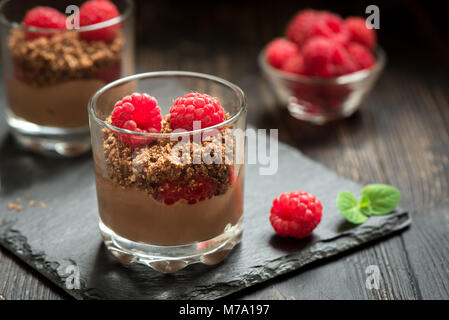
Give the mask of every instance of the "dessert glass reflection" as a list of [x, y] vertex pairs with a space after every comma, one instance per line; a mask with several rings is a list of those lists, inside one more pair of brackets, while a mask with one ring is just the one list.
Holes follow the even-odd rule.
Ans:
[[[20, 144], [28, 149], [44, 153], [55, 153], [66, 156], [76, 156], [89, 150], [90, 146], [87, 107], [90, 98], [97, 90], [110, 82], [134, 73], [134, 51], [133, 6], [132, 0], [111, 0], [120, 15], [103, 22], [79, 27], [73, 23], [73, 28], [55, 29], [47, 29], [25, 26], [23, 20], [32, 9], [38, 7], [50, 7], [59, 11], [62, 16], [68, 10], [68, 18], [75, 5], [79, 8], [87, 1], [67, 0], [3, 0], [0, 5], [0, 21], [3, 63], [2, 71], [7, 101], [6, 112], [7, 122], [13, 135]], [[92, 37], [92, 33], [108, 32], [109, 39], [102, 40]]]
[[[236, 86], [220, 78], [197, 73], [172, 71], [146, 73], [124, 78], [102, 88], [93, 96], [88, 106], [100, 220], [100, 230], [106, 247], [122, 263], [141, 263], [161, 272], [174, 272], [196, 262], [211, 265], [221, 262], [240, 240], [243, 226], [243, 195], [246, 116], [246, 103], [244, 93]], [[156, 98], [162, 114], [161, 129], [159, 133], [145, 133], [127, 130], [112, 125], [111, 114], [117, 101], [136, 92], [146, 93]], [[207, 128], [194, 127], [192, 131], [173, 129], [169, 111], [175, 100], [191, 92], [200, 92], [215, 98], [220, 102], [225, 114], [223, 121]]]

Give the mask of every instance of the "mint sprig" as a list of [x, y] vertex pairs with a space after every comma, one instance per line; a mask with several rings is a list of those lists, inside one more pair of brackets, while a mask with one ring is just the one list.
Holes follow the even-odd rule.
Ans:
[[365, 222], [370, 215], [382, 215], [387, 214], [395, 210], [400, 201], [401, 195], [400, 191], [393, 186], [382, 184], [371, 184], [362, 189], [362, 196], [360, 201], [351, 193], [347, 191], [344, 191], [339, 194], [337, 198], [337, 206], [341, 214], [350, 222], [356, 224], [361, 224]]

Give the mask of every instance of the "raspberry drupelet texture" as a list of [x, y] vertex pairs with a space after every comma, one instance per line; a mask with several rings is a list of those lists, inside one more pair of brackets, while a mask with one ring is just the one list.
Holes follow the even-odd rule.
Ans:
[[371, 68], [375, 63], [375, 59], [369, 50], [365, 47], [356, 43], [352, 43], [350, 44], [349, 44], [347, 49], [356, 67], [356, 71]]
[[350, 42], [354, 42], [364, 46], [368, 48], [369, 50], [373, 50], [376, 46], [377, 39], [376, 38], [376, 33], [374, 29], [368, 29], [366, 26], [365, 20], [359, 17], [350, 17], [344, 20], [344, 27], [348, 30], [349, 34], [349, 38]]
[[187, 183], [179, 181], [165, 181], [159, 186], [154, 196], [158, 200], [168, 205], [170, 205], [182, 199], [186, 200], [189, 204], [193, 204], [211, 198], [215, 193], [217, 186], [215, 182], [205, 176], [197, 176]]
[[326, 78], [338, 76], [356, 71], [356, 68], [350, 56], [344, 47], [331, 39], [317, 37], [309, 40], [305, 45], [303, 49], [303, 52], [305, 71], [307, 75]]
[[341, 45], [346, 45], [349, 41], [350, 34], [344, 25], [342, 19], [338, 15], [325, 11], [317, 13], [315, 18], [312, 23], [307, 30], [306, 40], [316, 37], [322, 37], [326, 38], [331, 39], [335, 42]]
[[298, 53], [298, 54], [291, 56], [282, 66], [281, 70], [285, 71], [285, 72], [294, 74], [303, 75], [304, 73], [304, 60], [302, 55]]
[[[66, 28], [66, 16], [62, 13], [57, 10], [50, 7], [44, 7], [36, 7], [27, 12], [22, 22], [23, 26], [48, 29], [63, 30]], [[26, 33], [27, 39], [31, 40], [40, 37], [51, 37], [54, 33], [47, 33], [33, 32], [27, 31]]]
[[275, 231], [280, 235], [284, 237], [291, 237], [300, 239], [306, 237], [312, 233], [312, 232], [320, 222], [322, 217], [322, 206], [320, 202], [313, 194], [303, 191], [296, 191], [294, 192], [284, 193], [274, 199], [271, 210], [270, 221]]
[[[81, 6], [80, 11], [80, 26], [86, 26], [103, 22], [117, 17], [120, 15], [118, 9], [113, 3], [108, 0], [91, 0], [86, 2]], [[105, 28], [101, 28], [96, 30], [81, 32], [80, 35], [84, 40], [89, 41], [98, 41], [111, 42], [115, 37], [117, 33], [120, 26], [118, 23], [113, 25]]]
[[201, 124], [201, 128], [205, 128], [213, 126], [223, 122], [225, 113], [220, 103], [217, 99], [206, 94], [196, 93], [189, 93], [181, 97], [177, 98], [174, 102], [170, 110], [170, 122], [172, 129], [184, 129], [189, 131], [193, 130], [193, 125], [194, 121], [199, 121]]
[[288, 59], [295, 55], [299, 54], [299, 48], [294, 43], [284, 39], [279, 38], [272, 41], [268, 44], [266, 52], [266, 56], [268, 61], [273, 67], [277, 68], [281, 68], [285, 63]]
[[287, 26], [286, 35], [289, 40], [295, 43], [300, 47], [304, 44], [307, 39], [308, 35], [308, 31], [310, 27], [314, 22], [317, 16], [317, 12], [311, 9], [307, 9], [299, 12], [294, 16]]
[[[161, 131], [161, 124], [162, 120], [161, 111], [156, 99], [147, 94], [134, 93], [134, 94], [125, 97], [115, 104], [111, 117], [111, 124], [117, 127], [141, 133], [157, 133]], [[122, 142], [131, 147], [136, 147], [151, 142], [153, 138], [124, 134], [120, 133], [116, 133]]]

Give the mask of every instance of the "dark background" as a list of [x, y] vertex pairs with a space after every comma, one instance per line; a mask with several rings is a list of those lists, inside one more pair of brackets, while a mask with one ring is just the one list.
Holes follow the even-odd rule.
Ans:
[[[138, 72], [175, 69], [208, 73], [223, 77], [239, 85], [248, 96], [248, 122], [260, 128], [279, 128], [279, 138], [345, 177], [363, 184], [376, 182], [394, 184], [402, 191], [401, 206], [409, 210], [413, 220], [413, 226], [405, 232], [295, 272], [238, 294], [235, 298], [303, 299], [449, 299], [449, 151], [449, 27], [449, 1], [240, 1], [144, 1], [138, 0], [136, 13], [137, 67]], [[305, 124], [292, 118], [281, 108], [271, 88], [261, 76], [257, 63], [257, 55], [266, 43], [275, 37], [281, 36], [290, 17], [299, 9], [308, 8], [333, 10], [343, 16], [354, 15], [363, 16], [368, 4], [377, 4], [380, 9], [379, 43], [386, 51], [388, 58], [386, 69], [371, 93], [362, 104], [360, 110], [348, 119], [320, 127]], [[5, 250], [0, 248], [0, 299], [61, 299], [67, 296]], [[381, 290], [365, 290], [365, 267], [372, 264], [378, 265], [383, 277]]]

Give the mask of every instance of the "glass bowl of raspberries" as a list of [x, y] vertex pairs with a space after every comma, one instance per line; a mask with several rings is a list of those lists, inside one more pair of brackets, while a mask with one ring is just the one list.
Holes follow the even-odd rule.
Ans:
[[288, 24], [286, 31], [285, 38], [277, 38], [268, 43], [259, 55], [259, 64], [265, 77], [269, 80], [282, 103], [287, 106], [290, 114], [295, 118], [317, 124], [322, 124], [347, 117], [354, 113], [374, 85], [384, 67], [386, 60], [385, 52], [377, 45], [376, 31], [367, 27], [364, 19], [359, 17], [350, 17], [343, 19], [336, 14], [326, 11], [318, 11], [307, 9], [297, 13]]

